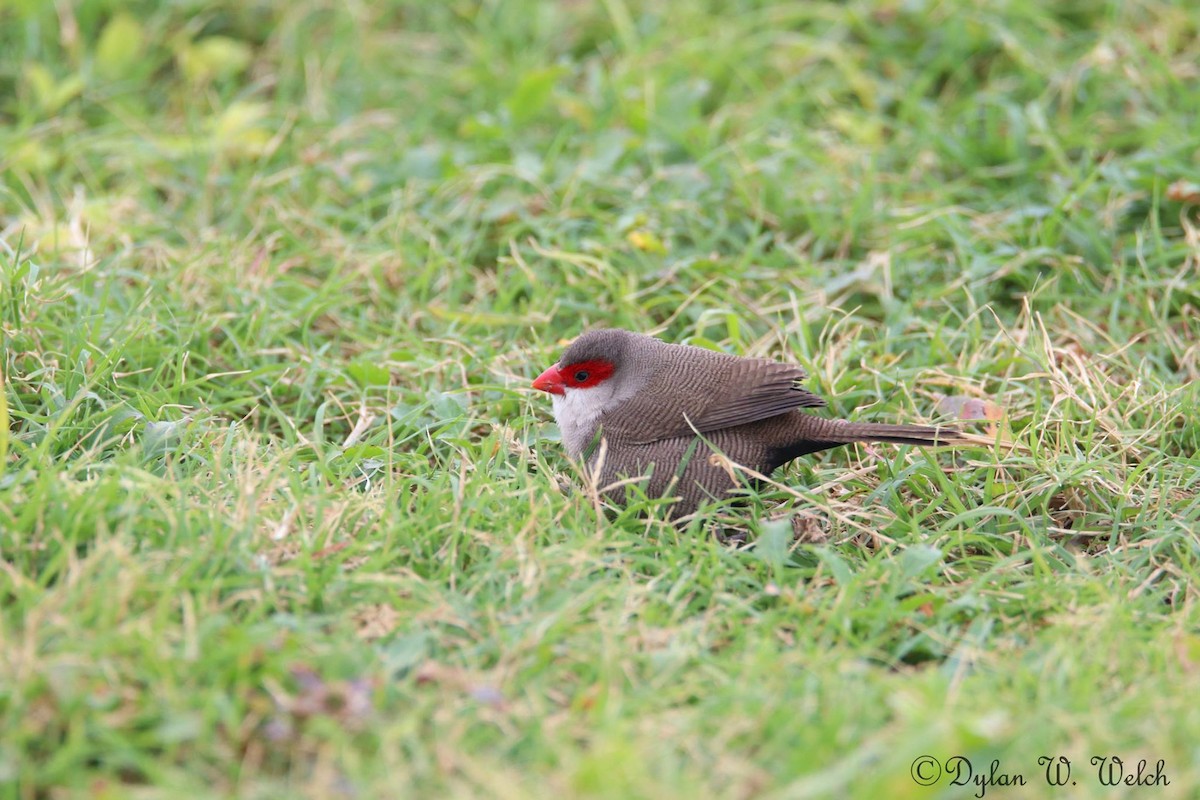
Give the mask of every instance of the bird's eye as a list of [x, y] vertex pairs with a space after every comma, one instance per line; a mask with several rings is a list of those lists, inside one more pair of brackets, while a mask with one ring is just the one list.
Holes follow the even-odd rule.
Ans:
[[582, 383], [587, 381], [589, 377], [589, 373], [585, 370], [579, 370], [574, 375], [574, 380], [578, 383]]

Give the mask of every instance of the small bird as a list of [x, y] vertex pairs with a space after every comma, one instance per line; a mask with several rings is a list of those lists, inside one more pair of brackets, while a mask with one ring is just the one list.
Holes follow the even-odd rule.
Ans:
[[553, 412], [569, 457], [584, 463], [608, 501], [619, 504], [625, 499], [624, 479], [646, 476], [644, 491], [649, 498], [676, 497], [666, 514], [675, 519], [692, 515], [704, 502], [723, 498], [739, 486], [733, 471], [712, 456], [716, 451], [735, 463], [765, 475], [797, 457], [855, 442], [885, 442], [923, 446], [965, 441], [954, 428], [852, 422], [815, 416], [799, 410], [824, 407], [826, 402], [800, 385], [807, 375], [800, 367], [767, 359], [740, 357], [691, 346], [667, 343], [653, 337], [619, 329], [599, 329], [582, 334], [566, 348], [558, 362], [534, 379], [532, 387], [551, 394]]

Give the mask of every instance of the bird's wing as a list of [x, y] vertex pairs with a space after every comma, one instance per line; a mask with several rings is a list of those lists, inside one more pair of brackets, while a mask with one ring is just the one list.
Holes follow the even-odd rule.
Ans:
[[662, 359], [664, 366], [650, 375], [645, 386], [621, 411], [622, 420], [605, 420], [605, 426], [612, 430], [611, 422], [617, 422], [625, 438], [639, 444], [716, 431], [773, 417], [800, 408], [826, 406], [824, 400], [800, 386], [807, 374], [799, 366], [754, 358], [743, 358], [682, 345], [663, 345], [685, 348], [688, 352], [680, 357]]

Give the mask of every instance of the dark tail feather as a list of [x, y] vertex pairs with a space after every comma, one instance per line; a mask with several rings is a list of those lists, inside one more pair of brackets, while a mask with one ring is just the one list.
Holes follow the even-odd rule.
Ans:
[[828, 429], [822, 431], [822, 439], [830, 433], [834, 434], [833, 440], [840, 443], [861, 442], [886, 442], [898, 444], [919, 446], [950, 445], [966, 440], [956, 428], [948, 427], [845, 422], [834, 420], [826, 420], [833, 423]]
[[769, 461], [773, 469], [801, 456], [833, 448], [854, 442], [882, 442], [918, 446], [950, 445], [971, 441], [954, 427], [944, 427], [850, 422], [798, 413], [789, 416], [790, 425], [770, 450]]

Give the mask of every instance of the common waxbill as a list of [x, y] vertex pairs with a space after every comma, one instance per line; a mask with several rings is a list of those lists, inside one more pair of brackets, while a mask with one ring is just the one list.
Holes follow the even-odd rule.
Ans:
[[618, 329], [586, 331], [567, 347], [558, 362], [539, 375], [531, 386], [552, 395], [553, 412], [569, 457], [583, 460], [610, 502], [622, 503], [626, 485], [611, 486], [622, 479], [649, 476], [643, 487], [648, 497], [678, 497], [667, 513], [672, 519], [692, 514], [706, 500], [722, 498], [738, 485], [727, 467], [711, 458], [714, 449], [732, 461], [766, 475], [799, 456], [855, 442], [888, 442], [911, 445], [931, 445], [958, 442], [964, 438], [953, 428], [852, 422], [814, 416], [798, 409], [824, 407], [826, 402], [800, 385], [807, 375], [800, 367], [766, 359], [740, 357], [691, 346], [666, 343], [653, 337]]

